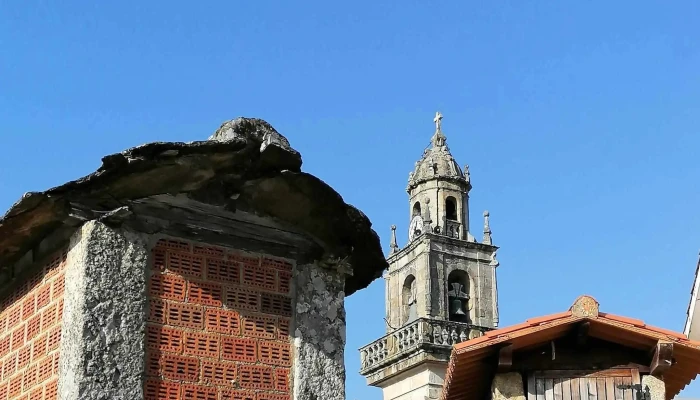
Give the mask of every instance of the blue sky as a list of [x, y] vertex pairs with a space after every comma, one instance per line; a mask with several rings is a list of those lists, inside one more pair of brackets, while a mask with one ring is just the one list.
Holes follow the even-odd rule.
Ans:
[[[481, 212], [488, 208], [501, 264], [498, 270], [502, 327], [531, 317], [566, 310], [580, 293], [598, 298], [604, 311], [635, 317], [665, 328], [682, 330], [700, 241], [700, 164], [698, 158], [700, 115], [700, 55], [699, 30], [700, 2], [598, 1], [581, 2], [535, 1], [467, 2], [463, 1], [241, 2], [128, 1], [106, 2], [0, 1], [0, 207], [3, 212], [26, 191], [43, 190], [94, 171], [102, 156], [150, 141], [187, 141], [207, 138], [224, 120], [242, 116], [266, 118], [304, 155], [304, 170], [319, 176], [370, 217], [387, 250], [391, 223], [398, 225], [400, 245], [405, 244], [409, 213], [405, 190], [408, 174], [433, 132], [432, 116], [439, 109], [444, 116], [443, 128], [455, 158], [472, 168], [472, 230], [480, 238]], [[380, 390], [367, 387], [359, 373], [359, 347], [383, 335], [384, 288], [381, 280], [348, 299], [347, 399], [381, 399]], [[700, 384], [695, 383], [683, 395], [700, 397]]]

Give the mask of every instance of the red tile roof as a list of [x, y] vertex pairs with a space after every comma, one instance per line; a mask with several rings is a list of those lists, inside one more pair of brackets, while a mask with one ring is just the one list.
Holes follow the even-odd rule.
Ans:
[[674, 357], [676, 362], [664, 375], [667, 399], [673, 398], [700, 373], [700, 341], [690, 341], [684, 334], [669, 330], [648, 325], [640, 320], [598, 311], [598, 302], [590, 296], [580, 296], [569, 311], [530, 319], [523, 323], [488, 332], [483, 336], [454, 345], [445, 380], [442, 395], [442, 400], [481, 400], [487, 398], [494, 369], [483, 365], [486, 360], [497, 353], [501, 343], [510, 343], [514, 350], [539, 343], [544, 343], [562, 336], [566, 333], [572, 324], [585, 320], [590, 321], [591, 325], [589, 335], [632, 348], [650, 349], [660, 340], [674, 341]]

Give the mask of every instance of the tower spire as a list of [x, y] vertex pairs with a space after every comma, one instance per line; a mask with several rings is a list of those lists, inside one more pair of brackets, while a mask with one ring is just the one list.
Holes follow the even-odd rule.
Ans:
[[484, 211], [483, 216], [484, 216], [484, 220], [483, 243], [484, 244], [492, 245], [492, 241], [490, 223], [489, 219], [490, 215], [489, 211]]

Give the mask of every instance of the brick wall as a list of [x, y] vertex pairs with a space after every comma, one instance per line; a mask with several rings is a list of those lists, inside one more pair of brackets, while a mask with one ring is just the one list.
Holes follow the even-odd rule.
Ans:
[[153, 251], [151, 276], [149, 282], [149, 308], [148, 312], [145, 396], [146, 400], [184, 399], [191, 400], [290, 400], [291, 343], [289, 333], [292, 304], [290, 292], [292, 263], [284, 260], [174, 240], [160, 240]]
[[48, 400], [57, 399], [57, 386], [59, 351], [59, 345], [61, 337], [61, 324], [63, 312], [64, 272], [66, 261], [66, 253], [61, 253], [52, 259], [6, 298], [2, 301], [0, 319], [0, 400], [16, 399], [25, 400]]

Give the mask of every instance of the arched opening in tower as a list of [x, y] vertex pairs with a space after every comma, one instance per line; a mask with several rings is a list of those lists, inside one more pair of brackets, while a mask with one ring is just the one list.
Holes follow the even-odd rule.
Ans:
[[417, 311], [417, 304], [416, 281], [414, 275], [408, 275], [405, 280], [403, 285], [402, 292], [403, 317], [402, 319], [403, 324], [409, 323], [418, 318]]
[[416, 202], [413, 207], [413, 210], [412, 217], [418, 216], [422, 216], [420, 202]]
[[458, 220], [456, 204], [456, 199], [451, 196], [446, 198], [445, 203], [445, 211], [447, 220], [456, 221]]
[[469, 276], [465, 271], [459, 270], [454, 270], [449, 274], [448, 279], [449, 321], [467, 323], [471, 322], [469, 315], [469, 299]]

